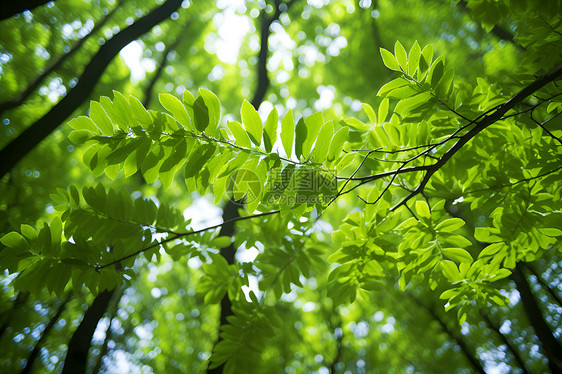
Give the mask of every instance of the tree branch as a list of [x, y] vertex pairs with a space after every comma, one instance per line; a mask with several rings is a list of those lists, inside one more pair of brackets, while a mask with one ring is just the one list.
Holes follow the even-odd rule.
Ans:
[[496, 333], [502, 342], [506, 346], [513, 356], [515, 360], [519, 366], [522, 370], [524, 374], [528, 374], [529, 372], [526, 367], [525, 362], [521, 356], [518, 350], [504, 334], [500, 330], [500, 329], [490, 318], [484, 311], [480, 310], [479, 312], [489, 328]]
[[560, 297], [539, 274], [531, 263], [523, 263], [524, 267], [528, 269], [537, 279], [538, 283], [545, 289], [558, 304], [560, 306], [562, 306], [562, 300]]
[[21, 372], [21, 374], [27, 374], [31, 372], [34, 363], [36, 359], [39, 355], [42, 345], [49, 335], [50, 332], [60, 318], [65, 309], [68, 302], [70, 301], [72, 294], [68, 293], [57, 309], [56, 313], [53, 316], [45, 327], [40, 338], [36, 343], [32, 351], [28, 357], [27, 361], [25, 366]]
[[426, 174], [417, 188], [408, 195], [399, 203], [390, 210], [393, 211], [397, 209], [413, 197], [422, 192], [432, 176], [436, 172], [455, 154], [470, 140], [489, 126], [502, 119], [503, 115], [514, 108], [526, 98], [549, 83], [553, 82], [562, 75], [562, 65], [560, 65], [552, 70], [523, 89], [503, 104], [497, 107], [496, 110], [485, 116], [476, 122], [474, 127], [457, 141], [436, 163], [429, 166]]
[[486, 374], [486, 373], [479, 359], [475, 357], [471, 350], [466, 343], [462, 338], [462, 337], [453, 332], [441, 318], [434, 309], [426, 305], [414, 295], [411, 295], [412, 299], [421, 307], [427, 311], [438, 323], [442, 329], [450, 338], [454, 340], [461, 349], [463, 353], [470, 363], [475, 371], [482, 374]]
[[512, 272], [511, 278], [515, 283], [520, 295], [521, 301], [530, 323], [540, 341], [545, 354], [549, 362], [549, 367], [553, 372], [562, 373], [562, 349], [545, 320], [541, 312], [538, 304], [521, 268], [523, 268], [519, 262]]
[[99, 321], [103, 316], [106, 311], [108, 305], [115, 290], [106, 290], [97, 295], [91, 305], [86, 312], [80, 324], [74, 332], [68, 344], [68, 350], [63, 367], [62, 374], [80, 374], [86, 372], [87, 360], [92, 338]]
[[0, 179], [13, 168], [17, 163], [54, 130], [59, 126], [86, 100], [93, 90], [96, 84], [108, 65], [123, 47], [152, 29], [152, 27], [158, 24], [170, 16], [181, 4], [183, 0], [167, 0], [166, 2], [116, 35], [102, 46], [86, 66], [76, 86], [58, 103], [47, 113], [24, 131], [15, 139], [0, 151], [0, 158], [3, 162], [0, 166]]
[[25, 102], [28, 98], [43, 82], [49, 75], [58, 69], [71, 57], [80, 49], [89, 38], [97, 33], [109, 20], [120, 6], [121, 2], [119, 1], [109, 14], [107, 14], [101, 21], [97, 22], [91, 32], [74, 43], [74, 44], [68, 52], [51, 59], [48, 63], [44, 71], [29, 82], [26, 88], [18, 93], [11, 99], [0, 103], [0, 116], [5, 111], [16, 107]]
[[54, 0], [35, 0], [13, 1], [8, 0], [0, 2], [0, 21], [10, 18], [13, 16], [26, 10], [30, 10]]
[[163, 53], [162, 59], [157, 69], [151, 78], [150, 82], [146, 87], [144, 97], [143, 104], [145, 108], [148, 108], [153, 94], [153, 89], [156, 83], [161, 76], [167, 64], [170, 53], [175, 50], [181, 41], [184, 35], [186, 35], [186, 30], [183, 28], [188, 25], [184, 25], [184, 26], [180, 28], [180, 32], [176, 37], [173, 43], [169, 44]]
[[205, 228], [184, 233], [178, 233], [159, 242], [155, 242], [149, 246], [122, 257], [118, 259], [102, 265], [97, 266], [94, 268], [98, 271], [102, 269], [116, 264], [154, 248], [158, 246], [172, 241], [203, 232], [222, 227], [225, 225], [229, 225], [237, 221], [261, 217], [279, 213], [281, 210], [275, 210], [269, 212], [261, 213], [253, 215], [240, 217], [240, 216], [235, 217], [227, 220], [220, 224], [215, 225], [211, 226]]

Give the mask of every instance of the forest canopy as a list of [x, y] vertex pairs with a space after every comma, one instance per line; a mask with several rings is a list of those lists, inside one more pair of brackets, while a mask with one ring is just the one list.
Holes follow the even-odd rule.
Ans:
[[217, 2], [167, 0], [25, 1], [0, 5], [0, 226], [0, 368], [2, 372], [123, 373], [434, 373], [562, 373], [560, 243], [562, 232], [562, 2], [513, 0], [421, 1], [222, 0]]

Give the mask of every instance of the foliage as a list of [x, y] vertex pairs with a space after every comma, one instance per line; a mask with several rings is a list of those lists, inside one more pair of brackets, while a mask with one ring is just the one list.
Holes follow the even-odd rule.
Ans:
[[[174, 297], [172, 305], [162, 305], [173, 317], [181, 313], [176, 304], [206, 312], [198, 334], [182, 344], [197, 346], [210, 371], [224, 364], [224, 372], [280, 371], [302, 360], [305, 372], [325, 368], [341, 372], [363, 367], [374, 372], [376, 365], [366, 357], [385, 356], [374, 346], [377, 338], [401, 352], [408, 352], [404, 335], [421, 336], [420, 323], [410, 315], [395, 324], [396, 300], [401, 309], [419, 307], [433, 337], [428, 344], [437, 352], [443, 345], [440, 329], [461, 348], [470, 361], [471, 354], [462, 340], [465, 334], [477, 345], [496, 346], [466, 325], [486, 322], [493, 332], [487, 313], [496, 316], [514, 304], [508, 279], [522, 263], [540, 264], [549, 272], [559, 258], [562, 215], [560, 176], [562, 171], [561, 74], [560, 1], [538, 9], [518, 1], [471, 1], [466, 5], [487, 32], [502, 22], [517, 26], [515, 41], [522, 50], [509, 53], [523, 58], [520, 68], [491, 63], [486, 74], [470, 75], [472, 67], [450, 64], [447, 50], [438, 42], [396, 41], [392, 50], [377, 46], [389, 80], [373, 90], [377, 97], [361, 97], [363, 113], [343, 114], [332, 108], [316, 111], [280, 105], [256, 108], [242, 97], [204, 88], [160, 93], [157, 98], [163, 110], [156, 110], [128, 85], [89, 102], [89, 110], [68, 121], [68, 136], [80, 160], [76, 180], [69, 176], [51, 197], [52, 212], [32, 224], [41, 214], [30, 214], [28, 223], [14, 222], [1, 238], [0, 266], [9, 280], [10, 292], [62, 297], [69, 292], [98, 294], [105, 290], [132, 288], [122, 304], [147, 291], [146, 269], [174, 268], [170, 274], [185, 274], [191, 300]], [[228, 199], [239, 202], [240, 217], [201, 227], [186, 217], [182, 208], [192, 204], [199, 195], [219, 204]], [[210, 316], [227, 296], [232, 303], [232, 313], [217, 331]], [[240, 252], [252, 249], [258, 254], [250, 261], [227, 262], [223, 249], [233, 245]], [[299, 335], [303, 325], [320, 332], [309, 348], [302, 348], [306, 359], [299, 358]], [[15, 61], [2, 72], [9, 93], [17, 92]], [[176, 370], [147, 354], [129, 359], [141, 366], [144, 359], [160, 371]], [[146, 305], [130, 312], [144, 329], [152, 329]], [[312, 16], [329, 19], [341, 17], [338, 3], [320, 10]], [[221, 227], [233, 223], [238, 232], [232, 237], [221, 234]], [[530, 328], [520, 322], [521, 311], [510, 320], [523, 332]], [[390, 360], [389, 369], [408, 370], [404, 363]], [[16, 34], [20, 37], [40, 25], [34, 22]], [[251, 4], [267, 16], [275, 13], [259, 4]], [[439, 354], [432, 368], [448, 366]], [[432, 351], [418, 347], [420, 357], [432, 357]], [[461, 48], [450, 53], [457, 62], [464, 53]], [[162, 337], [168, 333], [161, 322], [156, 324]], [[313, 319], [303, 304], [319, 312]], [[195, 272], [178, 264], [197, 264]], [[171, 290], [179, 281], [168, 275]], [[220, 338], [214, 347], [209, 342], [218, 334]], [[340, 61], [338, 69], [353, 71]], [[271, 357], [280, 358], [275, 364], [266, 364]], [[193, 359], [193, 350], [181, 359]], [[493, 61], [496, 48], [486, 56]], [[292, 34], [295, 21], [286, 26]], [[342, 82], [342, 93], [350, 89]], [[500, 74], [508, 68], [509, 78]], [[359, 347], [362, 353], [351, 355]]]

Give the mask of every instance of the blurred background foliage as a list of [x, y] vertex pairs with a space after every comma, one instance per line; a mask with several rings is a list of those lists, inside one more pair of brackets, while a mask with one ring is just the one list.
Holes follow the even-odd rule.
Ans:
[[[369, 0], [351, 1], [294, 0], [270, 27], [267, 67], [270, 84], [259, 110], [263, 116], [275, 105], [282, 114], [288, 108], [303, 116], [322, 109], [327, 117], [360, 116], [361, 102], [378, 105], [377, 89], [396, 74], [383, 67], [378, 48], [391, 49], [397, 39], [408, 49], [416, 39], [421, 45], [432, 44], [435, 56], [443, 55], [456, 70], [457, 79], [474, 86], [476, 77], [485, 76], [503, 86], [514, 82], [523, 47], [508, 38], [519, 26], [510, 17], [498, 17], [490, 24], [455, 1], [411, 0]], [[436, 294], [412, 287], [405, 293], [398, 291], [395, 278], [389, 276], [385, 286], [350, 305], [334, 310], [323, 286], [327, 273], [317, 273], [283, 297], [278, 310], [283, 326], [257, 359], [261, 373], [323, 373], [469, 373], [478, 371], [472, 359], [488, 373], [546, 372], [546, 361], [509, 280], [496, 285], [511, 299], [510, 309], [486, 308], [459, 327], [453, 314], [445, 314]], [[111, 96], [113, 90], [137, 96], [148, 108], [160, 109], [156, 94], [165, 92], [178, 96], [187, 89], [209, 88], [220, 98], [227, 118], [238, 119], [241, 100], [252, 98], [256, 90], [262, 16], [271, 17], [275, 9], [269, 1], [222, 0], [215, 2], [185, 0], [172, 15], [121, 50], [104, 71], [88, 99]], [[0, 148], [5, 146], [70, 92], [99, 47], [163, 2], [152, 0], [56, 0], [0, 22]], [[205, 371], [217, 333], [219, 313], [215, 306], [206, 306], [195, 288], [202, 274], [198, 261], [173, 261], [165, 255], [159, 263], [144, 263], [131, 287], [116, 292], [94, 335], [88, 372], [127, 373], [193, 373]], [[188, 194], [179, 182], [164, 190], [158, 182], [148, 186], [138, 174], [125, 181], [93, 177], [80, 160], [85, 149], [75, 148], [67, 138], [69, 128], [61, 125], [0, 182], [0, 233], [18, 229], [20, 224], [40, 221], [53, 211], [48, 195], [73, 183], [83, 187], [97, 182], [170, 203], [196, 221], [215, 223], [221, 212], [204, 197]], [[40, 297], [14, 293], [5, 274], [0, 279], [0, 372], [15, 373], [22, 371], [34, 349], [39, 350], [32, 372], [60, 372], [70, 337], [94, 297], [87, 292], [58, 299], [46, 293]], [[548, 323], [559, 338], [561, 313], [558, 257], [538, 261], [526, 273]], [[327, 247], [329, 233], [357, 203], [353, 198], [337, 200], [338, 209], [326, 211], [319, 235]], [[254, 251], [251, 235], [264, 229], [246, 220], [236, 239], [247, 247], [238, 252], [242, 262]], [[69, 118], [87, 113], [89, 100], [85, 100]]]

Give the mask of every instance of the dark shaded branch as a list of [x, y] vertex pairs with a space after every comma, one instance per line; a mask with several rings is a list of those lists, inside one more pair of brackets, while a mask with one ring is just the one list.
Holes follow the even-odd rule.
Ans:
[[269, 54], [268, 47], [268, 39], [271, 32], [270, 27], [272, 23], [278, 20], [281, 14], [289, 9], [294, 2], [294, 0], [284, 3], [279, 0], [275, 0], [275, 13], [270, 17], [268, 17], [264, 10], [261, 15], [260, 48], [258, 59], [257, 68], [258, 78], [255, 92], [251, 102], [257, 111], [264, 98], [270, 83], [267, 68], [267, 62]]
[[393, 211], [406, 203], [409, 199], [422, 192], [434, 173], [438, 171], [441, 167], [469, 141], [489, 126], [501, 119], [508, 111], [513, 109], [526, 98], [549, 83], [553, 82], [562, 75], [562, 65], [560, 65], [552, 70], [523, 89], [503, 104], [498, 106], [495, 110], [479, 119], [471, 130], [464, 135], [435, 163], [429, 166], [426, 174], [417, 188], [408, 195], [399, 203], [390, 210]]
[[108, 346], [109, 342], [112, 338], [112, 322], [116, 315], [119, 308], [119, 302], [123, 293], [116, 294], [115, 293], [115, 302], [110, 314], [108, 317], [109, 319], [108, 326], [105, 333], [105, 337], [102, 345], [100, 349], [100, 352], [97, 358], [96, 364], [93, 369], [92, 373], [95, 374], [99, 373], [101, 369], [103, 364], [103, 360], [106, 355], [108, 351]]
[[538, 273], [533, 266], [529, 263], [523, 263], [524, 267], [528, 269], [537, 279], [537, 281], [550, 295], [558, 304], [560, 306], [562, 306], [562, 301], [561, 299], [558, 295], [548, 284]]
[[144, 96], [143, 105], [148, 109], [153, 93], [153, 89], [156, 83], [160, 78], [167, 64], [170, 53], [175, 50], [182, 39], [183, 36], [186, 35], [186, 30], [183, 28], [188, 25], [184, 25], [184, 26], [180, 28], [180, 31], [173, 42], [170, 44], [168, 46], [163, 53], [162, 59], [157, 69], [151, 78], [144, 92]]
[[54, 315], [50, 320], [43, 331], [41, 336], [35, 345], [32, 351], [28, 357], [26, 364], [21, 373], [26, 374], [30, 373], [33, 365], [36, 359], [39, 355], [42, 345], [49, 335], [50, 332], [60, 318], [65, 309], [67, 304], [70, 301], [72, 293], [68, 293], [57, 309], [56, 313]]
[[279, 213], [281, 210], [275, 210], [269, 212], [261, 213], [253, 215], [240, 217], [241, 216], [235, 216], [234, 218], [223, 221], [223, 223], [215, 225], [198, 230], [192, 231], [185, 233], [179, 233], [175, 235], [169, 237], [159, 242], [155, 242], [149, 246], [134, 252], [128, 255], [118, 259], [106, 264], [101, 265], [96, 267], [96, 270], [100, 270], [104, 268], [118, 264], [123, 261], [130, 258], [138, 255], [149, 250], [166, 243], [189, 236], [221, 227], [232, 224], [237, 221], [266, 216]]
[[12, 308], [8, 311], [2, 316], [2, 324], [0, 327], [0, 339], [3, 336], [10, 324], [10, 322], [15, 313], [17, 313], [20, 308], [27, 300], [29, 296], [29, 292], [25, 292], [19, 291], [14, 301]]
[[88, 359], [88, 353], [91, 345], [91, 341], [94, 333], [100, 320], [103, 316], [115, 291], [115, 290], [104, 291], [97, 295], [93, 302], [84, 315], [82, 321], [73, 334], [68, 344], [68, 350], [63, 367], [62, 374], [78, 374], [85, 373]]
[[[260, 50], [258, 56], [257, 71], [258, 75], [257, 86], [251, 103], [257, 111], [264, 98], [270, 83], [267, 68], [267, 62], [269, 54], [268, 47], [268, 40], [270, 33], [270, 27], [273, 22], [279, 19], [280, 15], [290, 7], [295, 0], [283, 4], [280, 0], [275, 0], [275, 13], [269, 18], [264, 10], [261, 15]], [[229, 199], [223, 211], [223, 220], [225, 223], [221, 229], [220, 235], [234, 237], [235, 231], [234, 223], [244, 217], [239, 216], [237, 202]], [[227, 317], [233, 314], [232, 309], [232, 303], [227, 292], [223, 297], [221, 301], [220, 326], [228, 324]], [[221, 250], [221, 255], [226, 259], [229, 264], [234, 264], [236, 249], [234, 246], [234, 240], [231, 240], [231, 244], [227, 247]], [[212, 369], [207, 369], [207, 374], [219, 374], [224, 371], [224, 363]], [[219, 332], [219, 336], [213, 347], [213, 353], [217, 345], [222, 339]]]
[[340, 361], [343, 349], [343, 343], [342, 345], [343, 335], [343, 331], [341, 323], [341, 319], [339, 319], [339, 323], [338, 327], [334, 330], [334, 334], [336, 337], [336, 355], [331, 363], [328, 368], [330, 374], [335, 374], [336, 372], [336, 366], [339, 361]]
[[516, 346], [511, 343], [510, 339], [501, 332], [499, 326], [496, 325], [484, 311], [480, 310], [479, 312], [489, 328], [497, 334], [503, 344], [505, 344], [508, 349], [511, 353], [519, 366], [522, 370], [524, 374], [528, 374], [529, 372], [526, 367], [525, 362], [521, 356]]
[[424, 309], [437, 321], [441, 328], [461, 349], [461, 350], [472, 366], [475, 371], [482, 374], [486, 374], [486, 373], [480, 361], [468, 346], [466, 342], [462, 339], [463, 338], [448, 327], [448, 326], [433, 308], [426, 305], [420, 300], [415, 296], [411, 295], [411, 297], [418, 305]]
[[0, 3], [0, 21], [7, 19], [26, 10], [30, 10], [54, 0], [25, 0], [23, 1], [5, 0]]
[[[373, 38], [375, 45], [375, 50], [378, 54], [380, 48], [385, 48], [382, 42], [380, 34], [380, 30], [378, 26], [378, 24], [375, 18], [370, 14], [369, 15], [370, 19], [371, 17], [372, 29]], [[378, 11], [378, 0], [373, 0], [372, 5], [372, 11]]]
[[522, 270], [522, 266], [519, 262], [512, 273], [511, 278], [515, 283], [521, 299], [522, 304], [530, 324], [533, 328], [540, 342], [544, 352], [549, 362], [549, 368], [554, 373], [562, 373], [562, 348], [550, 329], [542, 314], [536, 299], [526, 278]]
[[152, 29], [156, 25], [168, 18], [181, 4], [183, 0], [168, 0], [151, 12], [117, 34], [100, 48], [87, 65], [76, 86], [58, 103], [47, 113], [24, 131], [15, 139], [0, 151], [0, 158], [3, 162], [0, 166], [0, 179], [10, 170], [26, 155], [46, 137], [66, 120], [91, 94], [96, 84], [108, 65], [123, 47]]
[[[512, 43], [520, 49], [524, 50], [526, 48], [516, 43], [514, 39], [514, 34], [500, 25], [495, 25], [490, 32], [500, 39]], [[462, 0], [457, 4], [464, 12], [471, 13], [467, 5], [466, 1]]]
[[91, 32], [78, 41], [76, 41], [68, 52], [51, 59], [46, 66], [44, 71], [29, 82], [26, 88], [18, 93], [10, 100], [0, 103], [0, 116], [5, 111], [16, 107], [24, 103], [28, 98], [44, 81], [49, 75], [58, 69], [71, 57], [80, 49], [89, 38], [97, 33], [105, 25], [120, 6], [120, 2], [118, 2], [111, 12], [106, 15], [101, 21], [97, 22]]

